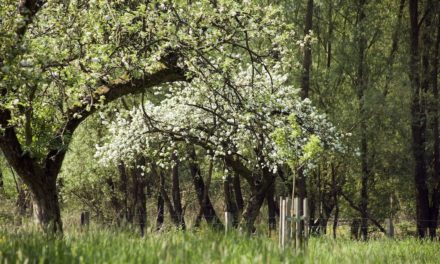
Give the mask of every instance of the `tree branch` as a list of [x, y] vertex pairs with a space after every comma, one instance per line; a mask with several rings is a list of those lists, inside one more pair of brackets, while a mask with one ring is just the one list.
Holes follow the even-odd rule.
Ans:
[[104, 103], [106, 104], [126, 95], [138, 93], [142, 92], [146, 89], [155, 86], [167, 83], [187, 80], [183, 70], [176, 68], [167, 68], [158, 71], [152, 74], [148, 75], [141, 79], [129, 80], [116, 80], [110, 83], [105, 84], [97, 88], [93, 94], [83, 98], [81, 105], [68, 110], [67, 116], [68, 120], [65, 125], [65, 126], [58, 130], [55, 136], [54, 141], [55, 148], [49, 151], [48, 155], [46, 157], [46, 171], [51, 172], [55, 172], [59, 171], [67, 149], [65, 146], [69, 144], [64, 142], [64, 135], [71, 135], [78, 126], [83, 121], [97, 110], [100, 104], [93, 102], [98, 102], [102, 96], [105, 97]]
[[[355, 205], [355, 203], [350, 199], [342, 192], [339, 193], [342, 195], [342, 196], [348, 203], [352, 208], [359, 212], [362, 212], [361, 208]], [[375, 226], [379, 228], [380, 231], [386, 234], [386, 232], [385, 228], [382, 227], [378, 221], [372, 218], [368, 212], [367, 213], [367, 217]]]

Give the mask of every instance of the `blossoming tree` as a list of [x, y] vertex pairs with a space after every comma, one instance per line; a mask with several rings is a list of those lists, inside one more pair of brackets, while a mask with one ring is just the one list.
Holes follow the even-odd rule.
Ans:
[[251, 191], [251, 195], [243, 212], [241, 224], [248, 230], [252, 230], [254, 222], [269, 189], [274, 183], [279, 169], [287, 165], [292, 166], [292, 171], [312, 159], [325, 148], [335, 150], [341, 148], [336, 130], [324, 115], [318, 113], [308, 100], [301, 100], [297, 90], [287, 84], [287, 75], [278, 74], [284, 67], [283, 63], [273, 64], [271, 72], [266, 72], [263, 66], [259, 67], [248, 65], [230, 72], [229, 76], [225, 81], [222, 74], [213, 73], [210, 78], [196, 77], [189, 83], [181, 82], [156, 88], [156, 93], [166, 97], [158, 105], [149, 101], [127, 113], [121, 112], [116, 119], [109, 124], [110, 137], [108, 143], [97, 147], [97, 155], [103, 164], [117, 163], [121, 161], [135, 160], [140, 156], [145, 156], [163, 168], [171, 167], [175, 161], [169, 158], [175, 154], [183, 163], [187, 158], [184, 145], [196, 145], [206, 151], [207, 156], [221, 167], [225, 168], [225, 180], [231, 170], [246, 181]]
[[33, 196], [36, 220], [48, 231], [63, 231], [56, 187], [56, 180], [68, 147], [70, 137], [80, 123], [101, 106], [125, 95], [139, 92], [166, 83], [199, 79], [211, 79], [210, 83], [222, 83], [229, 87], [230, 72], [246, 62], [252, 65], [252, 77], [257, 70], [269, 73], [275, 62], [281, 59], [289, 60], [286, 49], [292, 37], [290, 28], [279, 15], [279, 11], [275, 6], [261, 7], [249, 2], [238, 3], [230, 1], [195, 1], [189, 4], [184, 1], [111, 1], [97, 0], [91, 1], [23, 0], [19, 1], [5, 0], [0, 7], [0, 147], [9, 163], [29, 188]]

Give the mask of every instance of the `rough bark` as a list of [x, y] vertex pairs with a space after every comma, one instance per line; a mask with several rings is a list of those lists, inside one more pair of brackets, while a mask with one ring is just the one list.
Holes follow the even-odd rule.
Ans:
[[58, 199], [58, 194], [56, 186], [56, 177], [55, 175], [51, 177], [45, 177], [46, 181], [41, 185], [37, 187], [31, 187], [32, 192], [33, 196], [33, 209], [34, 217], [42, 227], [45, 232], [52, 233], [62, 232], [63, 228], [61, 219], [60, 210]]

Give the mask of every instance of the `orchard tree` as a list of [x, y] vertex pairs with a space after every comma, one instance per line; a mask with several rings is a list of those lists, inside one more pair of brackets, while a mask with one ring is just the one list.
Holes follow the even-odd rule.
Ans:
[[[229, 171], [236, 173], [246, 181], [250, 189], [251, 193], [242, 215], [242, 225], [249, 231], [253, 230], [253, 225], [268, 191], [274, 183], [279, 169], [288, 163], [294, 170], [298, 166], [303, 166], [325, 147], [329, 149], [338, 150], [342, 148], [336, 128], [330, 123], [323, 114], [319, 114], [308, 99], [300, 100], [299, 90], [286, 84], [287, 75], [277, 74], [274, 69], [270, 74], [264, 71], [264, 67], [255, 68], [250, 65], [233, 71], [226, 82], [220, 74], [213, 73], [209, 79], [201, 78], [194, 78], [191, 83], [180, 82], [156, 88], [156, 92], [167, 98], [156, 105], [149, 101], [129, 112], [120, 112], [117, 118], [108, 125], [110, 134], [108, 143], [98, 147], [96, 156], [100, 158], [102, 165], [137, 160], [141, 155], [155, 161], [160, 167], [170, 169], [176, 161], [169, 157], [177, 156], [182, 163], [188, 159], [186, 153], [181, 153], [180, 144], [194, 144], [206, 150], [210, 159], [224, 165], [224, 178], [228, 177]], [[282, 71], [285, 65], [279, 63], [272, 68]]]
[[229, 72], [245, 62], [251, 63], [252, 67], [269, 73], [275, 62], [287, 56], [285, 48], [292, 36], [290, 28], [283, 20], [278, 9], [272, 6], [260, 7], [249, 2], [239, 3], [228, 1], [199, 1], [189, 4], [178, 1], [90, 1], [24, 0], [18, 1], [4, 0], [0, 8], [0, 147], [9, 163], [28, 187], [33, 196], [35, 218], [45, 230], [51, 232], [62, 232], [62, 225], [56, 183], [72, 134], [81, 122], [103, 105], [125, 95], [140, 92], [155, 86], [176, 81], [187, 81], [198, 78], [202, 79], [219, 78], [228, 86]]

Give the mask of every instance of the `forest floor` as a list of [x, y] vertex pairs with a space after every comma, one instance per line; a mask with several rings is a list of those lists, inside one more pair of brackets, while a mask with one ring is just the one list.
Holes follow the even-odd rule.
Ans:
[[66, 231], [63, 237], [49, 237], [37, 232], [20, 230], [0, 230], [0, 263], [209, 263], [319, 263], [437, 263], [440, 259], [440, 243], [413, 239], [395, 240], [381, 239], [364, 242], [342, 239], [335, 240], [325, 237], [310, 239], [307, 249], [301, 253], [296, 253], [290, 248], [283, 251], [279, 249], [276, 237], [270, 238], [262, 235], [248, 236], [233, 232], [226, 235], [222, 232], [216, 232], [205, 229], [197, 231], [168, 231], [160, 233], [152, 232], [142, 238], [130, 232], [92, 227], [88, 231], [70, 230]]

